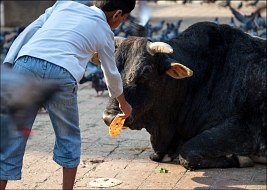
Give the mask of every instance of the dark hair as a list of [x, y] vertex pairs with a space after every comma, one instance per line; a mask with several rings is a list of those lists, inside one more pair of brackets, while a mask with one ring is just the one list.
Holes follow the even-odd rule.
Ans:
[[129, 13], [135, 8], [136, 0], [94, 0], [94, 2], [93, 2], [95, 6], [104, 11], [106, 11], [110, 12], [116, 10], [122, 10], [122, 16], [125, 13]]

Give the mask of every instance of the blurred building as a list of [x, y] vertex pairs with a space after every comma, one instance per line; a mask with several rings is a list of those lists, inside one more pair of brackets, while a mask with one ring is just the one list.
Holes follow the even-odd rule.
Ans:
[[[15, 27], [22, 24], [28, 25], [29, 24], [40, 16], [47, 8], [52, 6], [56, 1], [57, 0], [33, 0], [29, 1], [19, 0], [6, 0], [2, 1], [0, 0], [1, 4], [1, 26], [4, 27]], [[93, 0], [72, 0], [89, 6], [93, 5]]]
[[47, 8], [52, 6], [56, 1], [57, 0], [35, 0], [29, 1], [13, 0], [10, 0], [6, 1], [1, 1], [1, 26], [4, 27], [15, 27], [22, 24], [28, 25], [29, 24], [40, 16]]

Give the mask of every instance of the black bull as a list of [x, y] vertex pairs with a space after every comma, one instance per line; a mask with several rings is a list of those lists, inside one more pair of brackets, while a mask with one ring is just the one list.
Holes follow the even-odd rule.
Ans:
[[[133, 130], [140, 130], [144, 127], [151, 135], [151, 142], [154, 152], [150, 157], [153, 161], [170, 161], [177, 158], [184, 167], [191, 170], [200, 168], [223, 167], [243, 167], [252, 166], [255, 159], [266, 156], [266, 40], [253, 37], [238, 29], [225, 25], [218, 25], [208, 22], [202, 22], [191, 26], [177, 37], [163, 44], [159, 43], [150, 43], [146, 38], [138, 37], [132, 37], [116, 42], [117, 47], [116, 56], [117, 65], [122, 77], [126, 100], [132, 105], [133, 109], [131, 116], [125, 120], [125, 126]], [[111, 98], [103, 114], [103, 119], [107, 126], [119, 112], [118, 102]]]

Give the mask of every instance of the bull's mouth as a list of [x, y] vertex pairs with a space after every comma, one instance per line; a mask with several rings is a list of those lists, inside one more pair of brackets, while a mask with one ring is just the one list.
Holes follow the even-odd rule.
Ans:
[[[109, 113], [106, 109], [103, 113], [102, 118], [104, 122], [107, 126], [111, 126], [110, 125], [114, 119], [120, 112]], [[125, 122], [123, 128], [123, 129], [130, 128], [127, 126], [131, 123], [129, 121], [131, 120], [131, 116], [129, 117], [125, 120]]]
[[116, 115], [106, 114], [105, 111], [106, 113], [106, 109], [103, 113], [102, 118], [104, 122], [107, 126], [111, 126], [110, 125], [114, 119]]
[[[146, 127], [144, 123], [134, 123], [133, 120], [133, 111], [132, 114], [127, 118], [126, 119], [124, 123], [123, 129], [130, 128], [128, 129], [135, 130], [141, 130], [141, 129]], [[122, 113], [121, 112], [113, 110], [112, 111], [104, 110], [102, 117], [103, 120], [105, 124], [109, 127], [112, 122], [117, 115], [118, 114]]]

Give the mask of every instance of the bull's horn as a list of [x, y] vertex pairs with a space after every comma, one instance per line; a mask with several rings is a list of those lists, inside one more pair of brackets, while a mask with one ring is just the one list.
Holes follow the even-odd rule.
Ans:
[[173, 53], [173, 49], [169, 44], [162, 42], [148, 42], [147, 45], [147, 51], [153, 56], [157, 53], [164, 53], [169, 54]]
[[120, 44], [126, 39], [123, 37], [115, 36], [114, 38], [115, 46], [116, 48], [120, 46]]

